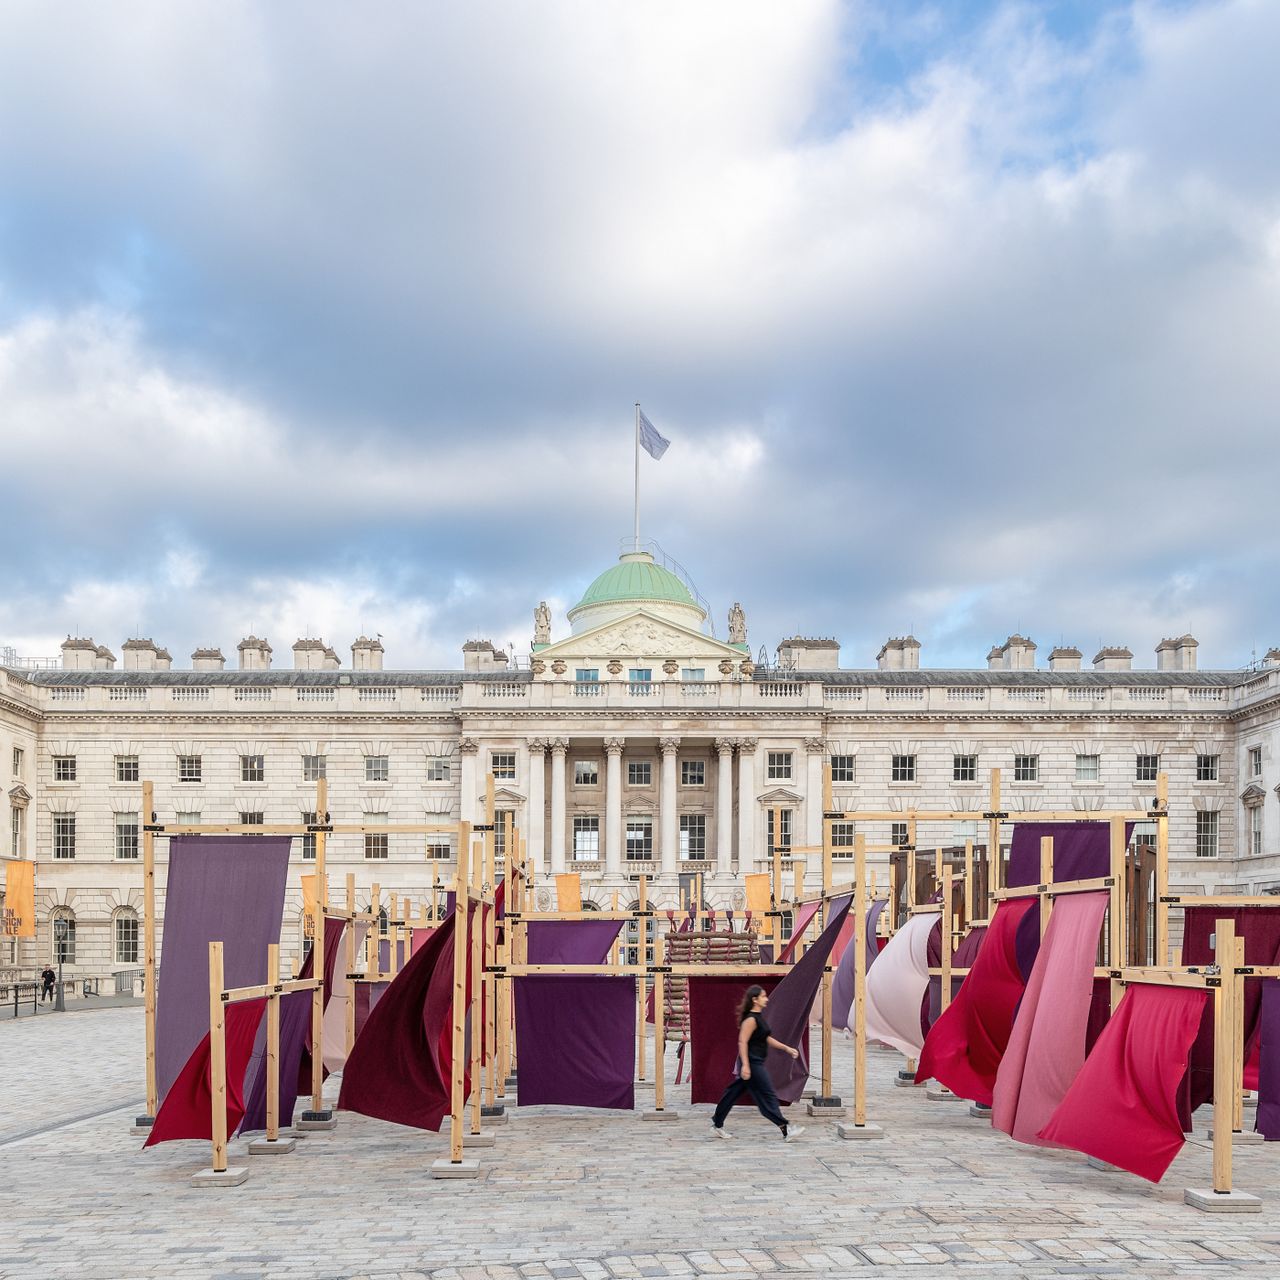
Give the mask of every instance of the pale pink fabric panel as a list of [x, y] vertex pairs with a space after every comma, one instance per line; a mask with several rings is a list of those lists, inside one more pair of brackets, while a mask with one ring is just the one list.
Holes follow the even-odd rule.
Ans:
[[917, 1057], [922, 1049], [921, 1005], [929, 984], [928, 961], [928, 941], [931, 932], [940, 920], [940, 913], [914, 915], [889, 941], [880, 953], [866, 977], [867, 1039], [880, 1041], [896, 1048], [909, 1058]]
[[[343, 1069], [346, 1057], [346, 1029], [348, 1005], [352, 997], [352, 986], [348, 980], [346, 963], [347, 951], [344, 939], [334, 970], [331, 996], [325, 1009], [322, 1023], [323, 1045], [322, 1058], [324, 1067], [330, 1074]], [[359, 964], [369, 926], [367, 921], [355, 924], [355, 954]]]
[[1107, 892], [1061, 896], [1056, 900], [1013, 1027], [1009, 1045], [998, 1069], [993, 1098], [992, 1124], [1021, 1142], [1037, 1145], [1051, 1145], [1036, 1137], [1061, 1102], [1084, 1063], [1086, 1035], [1098, 941], [1108, 902]]

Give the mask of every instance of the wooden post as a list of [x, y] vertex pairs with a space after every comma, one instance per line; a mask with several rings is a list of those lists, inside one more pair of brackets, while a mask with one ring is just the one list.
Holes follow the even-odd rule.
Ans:
[[[1054, 871], [1054, 842], [1052, 836], [1044, 836], [1040, 842], [1040, 864], [1039, 875], [1041, 886], [1052, 886]], [[1040, 894], [1039, 911], [1039, 922], [1040, 938], [1044, 938], [1048, 926], [1052, 904], [1052, 898], [1049, 892], [1044, 892]]]
[[[1243, 976], [1233, 971], [1231, 976], [1233, 989], [1233, 1050], [1234, 1062], [1232, 1074], [1232, 1094], [1233, 1106], [1232, 1127], [1235, 1132], [1243, 1132], [1243, 1093], [1244, 1037]], [[1245, 966], [1245, 939], [1237, 935], [1234, 939], [1234, 971]]]
[[[988, 860], [986, 918], [991, 919], [995, 904], [992, 896], [995, 891], [1006, 887], [1006, 872], [1000, 846], [1000, 819], [992, 815], [988, 820]], [[993, 767], [990, 778], [989, 814], [994, 815], [1001, 811], [1001, 770]]]
[[[493, 1069], [494, 1085], [491, 1091], [491, 1103], [505, 1098], [507, 1069], [509, 1064], [509, 1038], [513, 989], [510, 981], [495, 978], [494, 1037], [495, 1060]], [[509, 910], [518, 910], [518, 892], [515, 887], [521, 873], [515, 845], [514, 821], [509, 819], [505, 835], [504, 903]], [[496, 909], [494, 913], [492, 950], [497, 964], [503, 967], [511, 962], [511, 925], [504, 925], [502, 944], [498, 944], [496, 938]]]
[[476, 897], [475, 914], [470, 933], [471, 952], [470, 1011], [471, 1035], [469, 1044], [471, 1117], [471, 1133], [476, 1136], [481, 1132], [483, 1021], [481, 1013], [483, 986], [483, 945], [484, 941], [483, 880], [485, 849], [493, 834], [490, 829], [478, 850], [473, 850], [472, 891]]
[[[647, 1032], [646, 1014], [647, 1008], [647, 978], [640, 978], [637, 982], [637, 1080], [645, 1081]], [[648, 965], [647, 957], [649, 937], [649, 920], [645, 913], [647, 909], [647, 877], [641, 874], [638, 884], [638, 914], [636, 918], [637, 952], [636, 962], [640, 965]]]
[[[1121, 818], [1112, 818], [1110, 822], [1110, 875], [1113, 881], [1110, 906], [1110, 964], [1113, 969], [1123, 968], [1126, 963], [1126, 929], [1127, 921], [1125, 821]], [[1111, 980], [1111, 1006], [1113, 1013], [1123, 994], [1121, 982]]]
[[966, 839], [964, 847], [964, 890], [963, 894], [964, 912], [964, 922], [966, 929], [970, 927], [975, 917], [975, 893], [974, 876], [975, 872], [974, 853], [974, 843], [972, 839]]
[[781, 951], [782, 939], [782, 922], [780, 913], [782, 898], [782, 863], [780, 842], [781, 836], [781, 826], [780, 809], [776, 807], [770, 809], [770, 818], [772, 838], [771, 881], [772, 936], [774, 947], [774, 960], [776, 961]]
[[866, 845], [865, 835], [858, 832], [855, 836], [854, 929], [850, 944], [855, 948], [853, 1017], [855, 1069], [854, 1094], [854, 1123], [858, 1128], [866, 1125], [866, 920], [867, 908], [865, 887]]
[[[654, 988], [655, 1028], [654, 1078], [655, 1092], [655, 1111], [662, 1112], [665, 1107], [665, 1001], [663, 976], [655, 975]], [[655, 938], [655, 951], [657, 943]]]
[[[312, 1068], [311, 1111], [316, 1119], [330, 1119], [323, 1107], [323, 1039], [325, 928], [325, 918], [328, 902], [326, 865], [325, 867], [327, 833], [321, 829], [315, 833], [316, 916], [313, 932], [313, 973], [320, 978], [313, 993], [312, 1014], [311, 1058]], [[317, 781], [316, 812], [317, 824], [323, 827], [329, 825], [327, 793], [327, 780], [322, 778]]]
[[471, 838], [471, 823], [463, 821], [460, 825], [455, 881], [455, 899], [451, 1057], [450, 1128], [450, 1163], [457, 1165], [463, 1162], [463, 1150], [465, 1051], [466, 993], [469, 942], [469, 880], [468, 867]]
[[1234, 1100], [1237, 1091], [1235, 1037], [1237, 983], [1234, 972], [1236, 934], [1234, 920], [1220, 919], [1215, 922], [1215, 959], [1220, 968], [1220, 985], [1213, 989], [1214, 1017], [1213, 1191], [1220, 1194], [1232, 1190], [1232, 1147]]
[[224, 1003], [222, 997], [224, 982], [223, 942], [212, 940], [209, 944], [209, 989], [212, 1168], [215, 1173], [225, 1173], [227, 1169], [227, 1150], [226, 1069]]
[[[485, 1076], [487, 1101], [490, 1106], [497, 1104], [497, 1042], [499, 989], [497, 974], [485, 972], [485, 993], [487, 998], [485, 1024]], [[486, 971], [498, 961], [496, 935], [496, 905], [488, 910], [484, 933], [484, 967]], [[497, 873], [496, 860], [496, 841], [491, 841], [486, 861], [485, 876], [486, 894], [496, 894]], [[504, 848], [507, 862], [511, 861], [511, 836], [510, 821], [511, 815], [508, 811], [503, 817]]]
[[[276, 1141], [279, 1137], [280, 1032], [280, 995], [273, 991], [267, 1001], [266, 1068], [266, 1137], [268, 1141]], [[267, 982], [270, 987], [276, 987], [280, 981], [279, 943], [268, 944]]]
[[345, 1052], [349, 1054], [354, 1044], [355, 1032], [355, 1005], [354, 988], [349, 979], [355, 968], [356, 901], [355, 878], [353, 872], [346, 875], [346, 908], [347, 920], [345, 940], [345, 973], [348, 979], [346, 983], [347, 999], [345, 1018]]
[[952, 981], [954, 930], [953, 907], [953, 870], [948, 866], [943, 869], [942, 878], [941, 978], [940, 987], [940, 1011], [946, 1011], [952, 999]]
[[370, 905], [369, 909], [371, 918], [369, 936], [371, 940], [369, 950], [370, 963], [367, 969], [372, 980], [377, 981], [383, 977], [381, 954], [382, 933], [381, 928], [381, 883], [375, 880], [371, 886]]
[[142, 784], [144, 945], [144, 984], [146, 1124], [153, 1122], [159, 1106], [156, 1070], [156, 902], [155, 879], [155, 834], [149, 828], [155, 824], [153, 783], [147, 781]]
[[[832, 812], [834, 806], [831, 765], [829, 757], [823, 763], [823, 802], [821, 870], [823, 899], [819, 916], [823, 929], [830, 921], [831, 906], [829, 898], [832, 888], [833, 871], [832, 864], [832, 821], [827, 815]], [[821, 991], [821, 1038], [822, 1060], [821, 1095], [824, 1100], [833, 1100], [832, 985], [833, 973], [828, 957], [824, 962]]]
[[1168, 802], [1168, 774], [1161, 772], [1157, 779], [1156, 809], [1160, 815], [1155, 819], [1157, 829], [1155, 883], [1155, 946], [1154, 963], [1159, 966], [1169, 962], [1169, 913], [1170, 905], [1166, 900], [1169, 894], [1169, 855]]

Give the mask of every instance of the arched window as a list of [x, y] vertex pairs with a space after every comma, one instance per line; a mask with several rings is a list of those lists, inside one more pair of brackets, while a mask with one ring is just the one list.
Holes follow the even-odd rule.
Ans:
[[379, 935], [386, 938], [389, 934], [389, 917], [386, 907], [379, 908]]
[[[653, 947], [647, 920], [639, 920], [633, 917], [626, 922], [624, 933], [624, 939], [626, 954], [626, 964], [631, 965], [647, 964], [653, 961]], [[627, 907], [628, 912], [639, 910], [639, 900], [633, 900]], [[645, 937], [645, 947], [641, 948], [641, 936]]]
[[[70, 908], [62, 907], [51, 913], [50, 924], [51, 951], [54, 963], [72, 964], [76, 963], [76, 923], [74, 913]], [[65, 923], [65, 934], [60, 927], [60, 923]]]
[[601, 909], [599, 905], [589, 899], [584, 898], [582, 901], [582, 910], [588, 912], [593, 912], [598, 911]]
[[113, 925], [114, 963], [121, 965], [136, 965], [139, 959], [139, 932], [137, 912], [129, 907], [122, 907], [115, 913]]
[[784, 943], [791, 938], [794, 926], [794, 914], [789, 910], [785, 910], [781, 912], [780, 918], [781, 936]]

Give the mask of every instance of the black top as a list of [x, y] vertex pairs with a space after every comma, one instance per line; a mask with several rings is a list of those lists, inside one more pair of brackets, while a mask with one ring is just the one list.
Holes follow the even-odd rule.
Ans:
[[755, 1026], [748, 1040], [748, 1057], [754, 1059], [763, 1059], [767, 1056], [768, 1048], [768, 1039], [771, 1034], [771, 1030], [764, 1017], [762, 1011], [745, 1015], [743, 1022], [748, 1018], [754, 1018]]

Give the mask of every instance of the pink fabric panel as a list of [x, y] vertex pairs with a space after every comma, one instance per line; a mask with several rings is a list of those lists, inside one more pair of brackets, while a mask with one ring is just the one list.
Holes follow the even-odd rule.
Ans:
[[1107, 892], [1063, 896], [1056, 900], [1015, 1021], [1010, 1040], [997, 1072], [993, 1098], [992, 1126], [1027, 1144], [1051, 1145], [1038, 1137], [1083, 1066], [1098, 940], [1108, 903]]
[[866, 1026], [868, 1039], [881, 1041], [896, 1048], [909, 1058], [918, 1057], [924, 1041], [920, 1015], [921, 1004], [928, 988], [928, 944], [930, 933], [940, 920], [940, 912], [914, 915], [889, 941], [867, 974], [866, 985]]
[[[346, 974], [346, 948], [345, 940], [333, 973], [332, 994], [324, 1011], [322, 1026], [323, 1042], [323, 1067], [331, 1074], [342, 1069], [346, 1059], [346, 1029], [348, 1005], [352, 998], [352, 986]], [[369, 927], [367, 921], [355, 924], [354, 951], [358, 964], [361, 957]]]
[[779, 963], [789, 963], [794, 957], [794, 953], [809, 925], [818, 914], [822, 905], [819, 901], [802, 904], [796, 917], [791, 937], [785, 945], [779, 958]]

